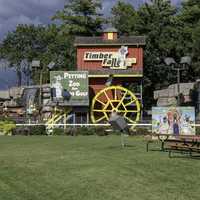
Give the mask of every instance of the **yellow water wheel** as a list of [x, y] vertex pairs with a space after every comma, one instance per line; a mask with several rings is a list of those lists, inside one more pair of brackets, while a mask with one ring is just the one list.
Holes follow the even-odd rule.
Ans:
[[128, 123], [134, 124], [139, 120], [140, 116], [140, 103], [135, 95], [129, 90], [123, 87], [119, 86], [111, 86], [102, 90], [96, 94], [92, 101], [91, 114], [91, 119], [93, 123], [104, 123], [108, 122], [109, 119], [112, 112], [115, 112], [120, 115], [124, 117]]

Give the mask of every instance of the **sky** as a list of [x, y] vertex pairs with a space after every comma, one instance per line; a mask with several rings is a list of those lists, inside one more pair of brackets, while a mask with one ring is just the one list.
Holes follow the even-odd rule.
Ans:
[[[47, 24], [51, 22], [51, 17], [55, 14], [57, 10], [61, 10], [67, 0], [0, 0], [0, 40], [2, 40], [5, 36], [8, 31], [10, 31], [14, 30], [17, 24], [36, 24], [34, 25], [43, 24]], [[109, 15], [110, 11], [110, 8], [118, 1], [116, 0], [102, 0], [103, 12], [105, 15]], [[143, 3], [149, 0], [123, 0], [130, 3], [137, 7]], [[172, 0], [173, 5], [174, 4], [178, 4], [182, 0]]]

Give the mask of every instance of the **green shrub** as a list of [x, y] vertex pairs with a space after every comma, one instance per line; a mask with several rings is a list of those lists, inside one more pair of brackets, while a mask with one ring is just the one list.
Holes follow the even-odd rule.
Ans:
[[94, 135], [95, 133], [93, 129], [94, 128], [88, 127], [80, 127], [76, 129], [76, 135]]
[[110, 132], [106, 131], [111, 128], [109, 127], [100, 127], [98, 126], [94, 128], [95, 134], [99, 136], [104, 136], [114, 133], [115, 131]]
[[148, 135], [151, 131], [151, 127], [136, 127], [132, 130], [130, 130], [131, 135]]
[[53, 135], [65, 135], [64, 128], [54, 128], [52, 134]]
[[12, 132], [16, 127], [16, 125], [14, 121], [7, 118], [3, 119], [0, 121], [0, 130], [1, 134], [6, 135], [12, 134]]
[[[83, 126], [85, 127], [75, 127], [67, 128], [65, 132], [65, 135], [74, 135], [72, 136], [80, 135], [87, 136], [92, 135], [96, 135], [103, 136], [108, 135], [108, 132], [104, 131], [109, 128], [105, 127], [87, 127]], [[61, 129], [62, 131], [64, 130], [62, 129]]]
[[41, 125], [37, 126], [33, 126], [29, 127], [29, 134], [32, 135], [46, 135], [46, 127], [44, 125]]
[[77, 135], [93, 135], [104, 136], [108, 135], [108, 132], [105, 131], [109, 128], [107, 127], [102, 127], [96, 126], [98, 127], [81, 127], [76, 129]]
[[72, 136], [76, 136], [77, 134], [77, 128], [73, 127], [67, 127], [64, 132], [66, 134], [64, 135]]

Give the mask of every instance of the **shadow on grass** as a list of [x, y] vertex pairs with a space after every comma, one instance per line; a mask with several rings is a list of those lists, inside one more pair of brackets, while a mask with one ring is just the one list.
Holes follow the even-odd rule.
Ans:
[[152, 152], [150, 151], [155, 152], [153, 151], [158, 152], [167, 152], [160, 149], [149, 149], [148, 152]]
[[137, 150], [136, 145], [134, 145], [126, 144], [123, 148], [119, 143], [118, 147], [117, 145], [113, 146], [109, 146], [108, 149], [123, 149], [121, 150], [126, 149], [136, 150], [136, 148]]
[[173, 158], [178, 159], [191, 159], [200, 160], [200, 155], [192, 155], [192, 156], [185, 154], [178, 155], [176, 154], [177, 155], [172, 155], [168, 158], [173, 159]]

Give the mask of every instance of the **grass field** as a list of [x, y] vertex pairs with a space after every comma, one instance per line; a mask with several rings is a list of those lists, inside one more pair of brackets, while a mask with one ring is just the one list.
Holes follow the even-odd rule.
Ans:
[[156, 151], [145, 152], [145, 143], [142, 137], [131, 137], [127, 139], [129, 147], [121, 150], [120, 143], [120, 137], [116, 136], [108, 136], [104, 137], [92, 136], [88, 136], [68, 137], [64, 136], [46, 137], [0, 137], [0, 200], [196, 200], [200, 199], [200, 160], [187, 158], [169, 158], [167, 153]]

